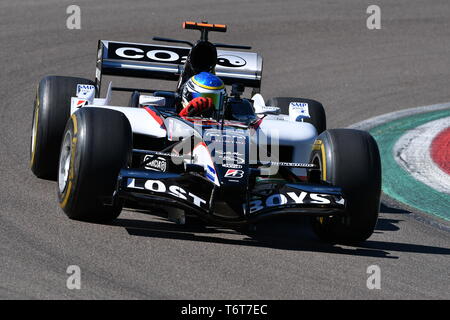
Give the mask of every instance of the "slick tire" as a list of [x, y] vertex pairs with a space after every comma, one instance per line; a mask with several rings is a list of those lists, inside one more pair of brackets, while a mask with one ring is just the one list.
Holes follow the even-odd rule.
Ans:
[[267, 105], [274, 106], [280, 108], [280, 113], [288, 115], [289, 113], [289, 106], [291, 102], [299, 102], [308, 103], [310, 118], [304, 118], [303, 121], [310, 123], [316, 128], [318, 134], [319, 134], [326, 130], [326, 116], [325, 111], [323, 105], [319, 102], [314, 100], [302, 98], [288, 97], [275, 97], [270, 99], [266, 103]]
[[30, 150], [30, 166], [32, 171], [37, 177], [45, 179], [56, 180], [57, 174], [57, 169], [60, 146], [65, 126], [70, 115], [70, 98], [76, 96], [76, 88], [77, 84], [94, 84], [91, 80], [73, 77], [51, 76], [47, 76], [40, 81], [37, 90], [34, 105]]
[[123, 113], [112, 110], [90, 107], [85, 107], [75, 112], [68, 121], [63, 135], [58, 170], [58, 197], [60, 206], [70, 219], [107, 223], [117, 218], [122, 208], [122, 202], [114, 196], [118, 175], [121, 169], [126, 167], [130, 160], [132, 145], [132, 133], [130, 123]]
[[[372, 235], [377, 222], [380, 204], [381, 184], [381, 165], [378, 147], [376, 142], [370, 134], [364, 131], [349, 129], [331, 129], [324, 132], [318, 136], [313, 146], [309, 162], [319, 165], [320, 171], [310, 171], [308, 179], [313, 182], [325, 181], [329, 184], [342, 188], [346, 201], [346, 215], [342, 217], [328, 217], [312, 218], [313, 229], [319, 238], [327, 242], [342, 243], [356, 243], [364, 241]], [[318, 174], [314, 178], [314, 173]]]

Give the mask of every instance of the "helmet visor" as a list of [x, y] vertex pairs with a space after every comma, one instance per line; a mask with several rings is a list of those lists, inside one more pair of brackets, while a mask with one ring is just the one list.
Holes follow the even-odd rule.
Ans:
[[192, 99], [199, 97], [210, 98], [211, 98], [214, 105], [215, 110], [219, 110], [222, 106], [223, 100], [223, 94], [221, 93], [202, 93], [192, 92]]

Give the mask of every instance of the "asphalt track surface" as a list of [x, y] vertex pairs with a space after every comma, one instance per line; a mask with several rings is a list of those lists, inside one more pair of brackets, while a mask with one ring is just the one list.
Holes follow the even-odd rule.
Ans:
[[[40, 180], [34, 177], [28, 167], [33, 95], [39, 79], [48, 74], [70, 75], [94, 78], [97, 39], [146, 42], [155, 35], [196, 40], [197, 32], [181, 30], [181, 21], [206, 19], [211, 22], [229, 24], [229, 33], [212, 35], [215, 41], [251, 45], [265, 58], [262, 94], [266, 96], [301, 96], [319, 99], [326, 107], [329, 127], [344, 127], [373, 116], [401, 109], [450, 101], [450, 5], [448, 0], [422, 0], [376, 1], [382, 11], [382, 30], [369, 31], [366, 27], [366, 8], [373, 2], [356, 0], [338, 1], [222, 1], [213, 4], [209, 1], [77, 1], [82, 11], [82, 30], [67, 30], [66, 25], [66, 8], [72, 1], [1, 0], [0, 5], [1, 80], [0, 135], [0, 298], [89, 299], [333, 299], [337, 298], [350, 299], [449, 299], [450, 234], [412, 218], [414, 213], [384, 201], [375, 234], [367, 242], [355, 247], [319, 243], [306, 223], [287, 223], [260, 227], [255, 238], [229, 230], [201, 226], [177, 226], [159, 217], [126, 210], [111, 226], [70, 221], [57, 206], [55, 182]], [[367, 267], [375, 264], [381, 268], [381, 290], [370, 290], [366, 287]], [[81, 290], [68, 290], [66, 269], [70, 264], [81, 267]], [[169, 88], [173, 86], [149, 81], [146, 86]], [[125, 80], [120, 85], [134, 84], [135, 80]]]

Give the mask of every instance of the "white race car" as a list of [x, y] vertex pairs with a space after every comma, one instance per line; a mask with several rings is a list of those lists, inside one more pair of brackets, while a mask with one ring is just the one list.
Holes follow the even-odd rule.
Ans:
[[[111, 221], [119, 215], [123, 207], [137, 205], [164, 209], [171, 220], [184, 224], [186, 216], [196, 215], [215, 224], [233, 227], [249, 226], [263, 219], [287, 216], [309, 215], [316, 233], [322, 239], [330, 241], [365, 241], [373, 232], [379, 212], [381, 184], [380, 156], [376, 142], [367, 132], [347, 129], [326, 130], [325, 110], [319, 102], [302, 98], [273, 98], [265, 101], [260, 92], [262, 72], [262, 58], [259, 54], [246, 51], [250, 47], [211, 43], [208, 39], [208, 31], [225, 32], [227, 26], [204, 23], [184, 22], [184, 28], [199, 30], [202, 38], [194, 44], [181, 40], [158, 38], [153, 39], [181, 43], [189, 46], [174, 46], [106, 41], [99, 41], [95, 81], [75, 77], [47, 76], [41, 80], [37, 89], [34, 111], [31, 142], [31, 168], [36, 177], [57, 180], [59, 205], [70, 218], [92, 221]], [[201, 72], [213, 72], [232, 88], [212, 117], [180, 117], [180, 91], [187, 79]], [[179, 81], [175, 91], [116, 87], [109, 84], [105, 97], [101, 98], [101, 75], [148, 78]], [[112, 91], [130, 91], [130, 100], [127, 106], [111, 106]], [[250, 98], [244, 98], [245, 87], [253, 89]]]

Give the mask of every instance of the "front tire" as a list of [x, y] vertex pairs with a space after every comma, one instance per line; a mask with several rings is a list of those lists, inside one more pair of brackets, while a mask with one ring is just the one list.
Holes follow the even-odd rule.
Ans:
[[318, 136], [314, 144], [310, 159], [311, 163], [319, 164], [320, 174], [316, 176], [316, 171], [310, 171], [309, 176], [310, 181], [315, 182], [323, 181], [343, 189], [344, 196], [347, 200], [345, 217], [321, 217], [312, 219], [313, 229], [320, 239], [330, 242], [344, 243], [361, 242], [369, 238], [372, 234], [377, 222], [380, 204], [381, 184], [381, 162], [378, 147], [373, 137], [368, 132], [349, 129], [333, 129], [324, 132]]
[[119, 216], [123, 204], [114, 196], [119, 171], [127, 166], [130, 159], [132, 144], [132, 133], [130, 123], [123, 113], [112, 110], [87, 107], [79, 110], [72, 115], [67, 124], [64, 134], [61, 148], [58, 171], [58, 197], [60, 206], [71, 219], [100, 222], [110, 222]]
[[30, 166], [32, 171], [37, 177], [45, 179], [56, 180], [59, 151], [65, 126], [70, 116], [70, 98], [76, 96], [76, 90], [77, 84], [95, 84], [91, 80], [73, 77], [51, 76], [47, 76], [40, 81], [38, 86], [34, 103], [34, 107], [30, 151]]

